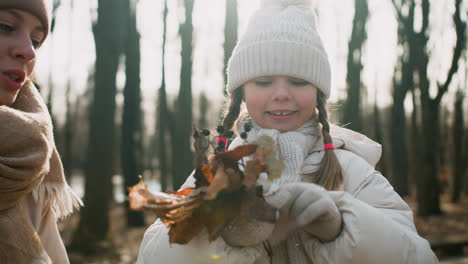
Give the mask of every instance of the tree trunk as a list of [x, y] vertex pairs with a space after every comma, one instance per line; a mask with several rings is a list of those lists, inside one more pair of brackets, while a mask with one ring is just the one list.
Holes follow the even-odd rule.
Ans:
[[[225, 36], [224, 43], [224, 61], [223, 74], [226, 84], [227, 78], [227, 67], [230, 56], [231, 57], [232, 53], [237, 41], [238, 35], [238, 19], [237, 4], [237, 0], [226, 0], [225, 19], [224, 38]], [[227, 90], [223, 87], [223, 93], [227, 96]]]
[[422, 160], [420, 153], [423, 144], [420, 135], [420, 128], [419, 130], [420, 123], [419, 111], [421, 107], [417, 100], [416, 89], [413, 84], [411, 88], [412, 97], [413, 111], [411, 115], [411, 124], [410, 139], [409, 150], [408, 152], [412, 155], [408, 155], [409, 163], [412, 166], [409, 166], [408, 170], [411, 177], [411, 183], [413, 184], [417, 181], [416, 179], [419, 173], [419, 169], [421, 168]]
[[453, 131], [454, 147], [455, 155], [454, 159], [453, 190], [451, 200], [453, 203], [457, 203], [460, 199], [461, 192], [462, 190], [465, 170], [463, 145], [464, 143], [464, 125], [463, 106], [463, 102], [464, 98], [462, 92], [458, 91], [456, 95], [454, 114]]
[[427, 67], [429, 60], [428, 54], [425, 51], [428, 39], [425, 35], [424, 30], [418, 34], [417, 42], [418, 46], [417, 57], [417, 71], [419, 79], [419, 88], [421, 92], [420, 97], [421, 105], [422, 127], [423, 134], [422, 139], [421, 152], [416, 154], [420, 154], [422, 158], [422, 165], [417, 177], [418, 183], [418, 192], [417, 196], [418, 204], [418, 215], [423, 216], [436, 215], [441, 214], [439, 196], [439, 183], [437, 178], [438, 168], [436, 151], [434, 149], [438, 150], [439, 138], [439, 105], [434, 102], [430, 97], [429, 92], [430, 83], [427, 74]]
[[[375, 97], [374, 108], [374, 122], [375, 140], [382, 145], [383, 145], [382, 125], [381, 118], [380, 110], [377, 103], [377, 96]], [[382, 157], [381, 157], [379, 162], [377, 165], [376, 169], [380, 171], [383, 175], [387, 175], [386, 170], [388, 169], [387, 168], [384, 156], [384, 152], [382, 150]]]
[[166, 191], [168, 188], [168, 181], [169, 175], [168, 162], [169, 162], [167, 158], [171, 152], [167, 146], [167, 142], [168, 134], [166, 133], [169, 129], [168, 119], [169, 117], [169, 113], [167, 105], [167, 100], [165, 88], [165, 49], [166, 39], [167, 17], [168, 10], [167, 7], [167, 0], [164, 1], [163, 22], [163, 32], [162, 55], [162, 79], [161, 86], [159, 90], [158, 101], [158, 117], [156, 131], [158, 146], [157, 145], [159, 161], [160, 177], [161, 190]]
[[[137, 30], [136, 19], [136, 12], [134, 4], [131, 4], [131, 0], [126, 0], [127, 26], [128, 29], [125, 41], [125, 58], [126, 80], [124, 91], [124, 101], [122, 121], [121, 152], [121, 161], [124, 180], [124, 191], [127, 197], [128, 193], [127, 187], [137, 184], [139, 180], [137, 176], [142, 174], [142, 166], [141, 161], [143, 160], [142, 153], [142, 113], [140, 105], [141, 101], [140, 80], [140, 36]], [[135, 227], [144, 226], [144, 220], [143, 213], [130, 210], [128, 201], [126, 199], [125, 203], [127, 222], [128, 226]]]
[[404, 17], [400, 11], [405, 7], [397, 5], [393, 0], [394, 7], [398, 15], [399, 24], [398, 31], [398, 42], [404, 51], [400, 58], [399, 63], [395, 72], [401, 71], [401, 80], [395, 80], [393, 89], [393, 102], [391, 114], [392, 163], [392, 177], [395, 190], [402, 196], [409, 195], [408, 180], [408, 162], [406, 128], [406, 120], [404, 102], [408, 90], [414, 86], [413, 76], [414, 72], [414, 32], [414, 11], [415, 5], [414, 1], [410, 1], [407, 5], [408, 9], [408, 14]]
[[94, 91], [93, 100], [90, 111], [90, 123], [87, 162], [85, 170], [85, 193], [84, 200], [85, 206], [80, 211], [80, 223], [73, 236], [71, 248], [90, 253], [98, 252], [112, 241], [108, 241], [109, 223], [109, 194], [112, 184], [111, 179], [114, 169], [114, 149], [115, 125], [114, 121], [115, 113], [116, 74], [122, 49], [122, 30], [121, 20], [116, 18], [122, 17], [122, 0], [98, 0], [98, 15], [97, 22], [93, 27], [96, 51]]
[[182, 61], [181, 59], [180, 87], [176, 105], [176, 129], [175, 134], [177, 139], [173, 147], [174, 151], [174, 157], [178, 157], [173, 159], [173, 180], [174, 188], [177, 189], [183, 184], [193, 168], [193, 157], [190, 144], [192, 129], [192, 90], [191, 86], [192, 70], [192, 41], [193, 27], [192, 22], [193, 0], [184, 0], [185, 6], [185, 22], [180, 28], [182, 46], [181, 53]]
[[[66, 112], [65, 123], [63, 129], [63, 143], [64, 145], [62, 158], [63, 162], [64, 172], [67, 179], [69, 181], [71, 177], [72, 171], [72, 167], [73, 153], [72, 149], [73, 135], [73, 126], [74, 122], [72, 113], [71, 92], [71, 79], [70, 75], [67, 81], [66, 94]], [[73, 53], [72, 46], [72, 42], [73, 16], [69, 22], [69, 38], [70, 42], [69, 59], [68, 61], [69, 65], [68, 71], [70, 72], [71, 67], [72, 53]], [[71, 12], [74, 13], [74, 2], [75, 1], [71, 0], [70, 3]]]
[[366, 24], [369, 13], [367, 0], [355, 0], [355, 13], [353, 21], [353, 26], [351, 38], [348, 44], [347, 71], [346, 79], [348, 88], [347, 91], [348, 96], [345, 105], [345, 109], [342, 123], [346, 124], [349, 123], [349, 128], [362, 133], [363, 127], [362, 120], [361, 91], [362, 87], [361, 78], [361, 72], [363, 68], [362, 61], [362, 51], [364, 43], [367, 39]]
[[421, 216], [437, 215], [441, 214], [439, 195], [440, 194], [439, 187], [439, 183], [437, 178], [438, 168], [436, 151], [434, 151], [434, 147], [438, 146], [439, 142], [439, 132], [438, 128], [439, 122], [439, 107], [431, 102], [428, 97], [424, 97], [421, 102], [422, 110], [423, 132], [424, 130], [422, 151], [423, 157], [423, 165], [418, 175], [418, 214]]
[[404, 103], [404, 96], [401, 85], [397, 84], [394, 87], [393, 97], [394, 99], [391, 112], [391, 136], [392, 142], [391, 146], [392, 150], [392, 175], [393, 185], [396, 192], [403, 196], [408, 195], [408, 178], [407, 174], [408, 170], [407, 156], [406, 131], [406, 125]]
[[72, 157], [73, 153], [72, 150], [73, 128], [73, 120], [71, 100], [71, 80], [68, 80], [67, 84], [66, 93], [66, 118], [64, 128], [64, 145], [63, 160], [64, 172], [68, 180], [70, 179], [72, 171]]

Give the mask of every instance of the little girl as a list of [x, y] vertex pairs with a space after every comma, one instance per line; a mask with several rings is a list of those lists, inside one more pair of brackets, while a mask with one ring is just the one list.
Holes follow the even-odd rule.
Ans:
[[0, 0], [0, 175], [0, 263], [10, 263], [67, 264], [69, 260], [56, 223], [57, 219], [71, 213], [74, 208], [82, 204], [80, 200], [72, 191], [65, 180], [61, 161], [54, 142], [52, 124], [47, 108], [31, 79], [34, 71], [36, 60], [36, 52], [44, 41], [48, 33], [49, 21], [45, 0]]
[[[229, 62], [227, 90], [231, 95], [231, 102], [223, 122], [224, 130], [231, 130], [236, 126], [237, 133], [247, 132], [246, 139], [236, 138], [229, 148], [255, 141], [260, 135], [268, 135], [276, 141], [280, 157], [286, 166], [280, 177], [271, 182], [262, 178], [256, 183], [263, 185], [265, 201], [279, 210], [280, 214], [273, 231], [264, 239], [262, 224], [254, 223], [237, 226], [228, 225], [217, 240], [208, 243], [205, 233], [185, 245], [169, 245], [168, 230], [160, 221], [156, 221], [147, 231], [141, 245], [138, 263], [357, 263], [402, 263], [423, 264], [438, 263], [427, 241], [418, 235], [413, 222], [412, 211], [387, 181], [374, 167], [381, 155], [381, 146], [364, 136], [349, 130], [329, 125], [327, 120], [326, 101], [330, 94], [331, 69], [320, 37], [316, 30], [315, 17], [305, 1], [297, 0], [265, 0], [249, 22], [247, 30], [238, 43]], [[191, 175], [182, 188], [194, 186], [194, 180]], [[247, 109], [246, 116], [241, 115], [243, 103]]]

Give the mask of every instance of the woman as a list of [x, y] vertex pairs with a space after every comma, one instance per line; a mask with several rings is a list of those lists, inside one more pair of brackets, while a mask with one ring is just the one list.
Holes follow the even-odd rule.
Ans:
[[51, 118], [36, 88], [31, 80], [36, 62], [36, 52], [47, 36], [49, 23], [45, 0], [1, 0], [0, 5], [0, 166], [0, 258], [3, 263], [69, 263], [65, 248], [57, 227], [56, 220], [72, 212], [74, 207], [78, 207], [83, 204], [66, 183], [60, 158], [57, 152], [53, 138]]

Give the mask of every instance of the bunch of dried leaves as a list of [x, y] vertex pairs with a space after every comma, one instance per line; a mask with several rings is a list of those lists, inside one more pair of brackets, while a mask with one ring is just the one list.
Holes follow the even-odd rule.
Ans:
[[[262, 136], [253, 144], [241, 145], [232, 150], [216, 153], [210, 159], [206, 158], [210, 142], [207, 136], [196, 133], [194, 144], [197, 156], [196, 166], [194, 175], [195, 179], [195, 187], [181, 190], [177, 192], [150, 192], [143, 181], [134, 186], [129, 188], [129, 195], [130, 207], [134, 210], [149, 210], [154, 211], [163, 223], [169, 228], [169, 238], [171, 243], [186, 244], [198, 234], [203, 228], [207, 229], [210, 241], [217, 238], [221, 229], [234, 218], [240, 215], [261, 221], [275, 222], [275, 210], [267, 204], [262, 196], [262, 187], [255, 184], [260, 174], [265, 171], [271, 179], [279, 176], [284, 166], [281, 161], [276, 158], [276, 146], [273, 140], [267, 136]], [[247, 157], [251, 157], [247, 162], [242, 161]]]

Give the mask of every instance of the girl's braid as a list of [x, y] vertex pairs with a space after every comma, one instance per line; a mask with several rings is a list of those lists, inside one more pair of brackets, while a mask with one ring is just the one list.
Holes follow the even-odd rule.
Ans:
[[230, 101], [227, 112], [223, 120], [223, 126], [225, 131], [233, 130], [232, 129], [233, 127], [240, 114], [242, 101], [243, 101], [243, 91], [242, 87], [239, 87], [232, 92], [230, 99]]
[[[343, 181], [342, 168], [339, 162], [333, 149], [326, 149], [324, 155], [319, 166], [318, 170], [310, 174], [314, 182], [322, 186], [328, 190], [336, 190], [341, 185]], [[322, 130], [323, 140], [324, 144], [332, 144], [332, 139], [330, 135], [330, 127], [328, 121], [328, 116], [326, 108], [326, 98], [322, 92], [318, 91], [317, 102], [317, 106], [319, 117], [319, 121], [322, 126]]]
[[330, 135], [330, 127], [328, 121], [328, 114], [326, 108], [326, 103], [325, 98], [326, 97], [322, 96], [321, 92], [318, 92], [317, 102], [317, 106], [319, 117], [319, 122], [321, 123], [322, 127], [322, 133], [324, 141], [324, 144], [332, 144], [332, 139]]

